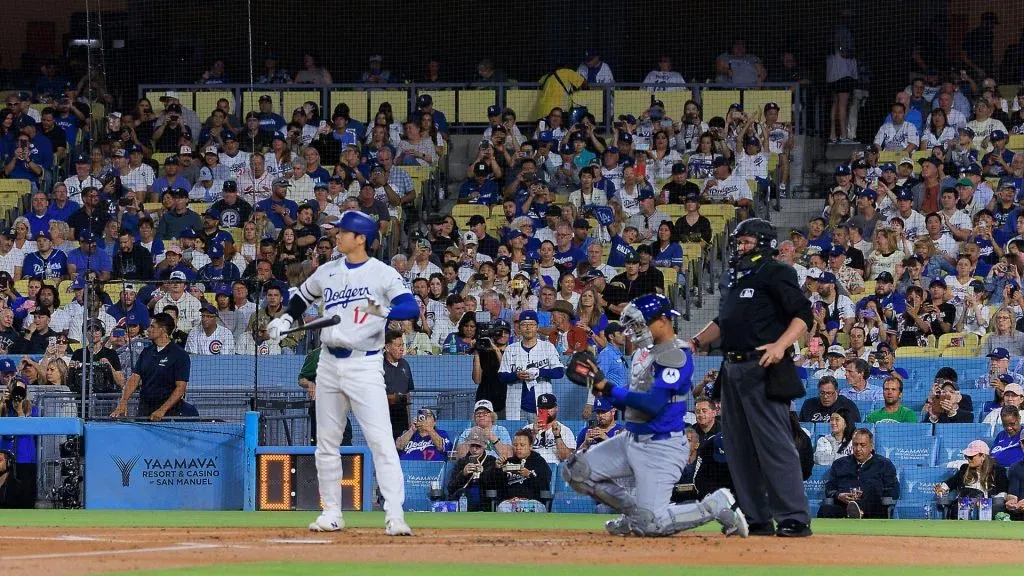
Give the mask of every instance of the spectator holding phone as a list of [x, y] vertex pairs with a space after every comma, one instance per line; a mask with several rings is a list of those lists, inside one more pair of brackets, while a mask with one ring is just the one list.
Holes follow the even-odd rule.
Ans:
[[[935, 485], [934, 489], [936, 496], [942, 497], [952, 492], [956, 498], [989, 498], [1004, 494], [1008, 491], [1009, 485], [1006, 468], [998, 464], [990, 454], [990, 447], [982, 440], [972, 440], [962, 453], [968, 462], [959, 467], [955, 474], [943, 482]], [[955, 517], [957, 506], [948, 506], [947, 513], [948, 517]]]
[[925, 415], [921, 422], [929, 423], [969, 423], [973, 421], [973, 403], [969, 401], [970, 406], [960, 404], [970, 396], [965, 397], [960, 393], [956, 378], [956, 372], [950, 368], [944, 367], [937, 372], [930, 395], [924, 406]]
[[531, 448], [536, 443], [529, 429], [517, 431], [513, 439], [513, 455], [508, 458], [499, 458], [495, 461], [496, 466], [485, 471], [485, 484], [496, 486], [498, 494], [497, 512], [547, 512], [546, 506], [541, 502], [541, 492], [551, 490], [551, 469], [543, 457]]
[[616, 421], [617, 410], [606, 397], [596, 397], [592, 404], [593, 417], [588, 420], [586, 427], [579, 432], [576, 439], [577, 451], [583, 451], [618, 434], [624, 430], [623, 426]]
[[419, 408], [411, 426], [396, 439], [396, 446], [401, 460], [447, 461], [451, 443], [448, 432], [436, 428], [436, 418], [434, 412], [429, 408]]
[[461, 439], [460, 447], [465, 453], [454, 464], [447, 486], [448, 497], [455, 499], [462, 495], [466, 495], [468, 506], [467, 510], [471, 512], [490, 511], [489, 503], [485, 498], [485, 490], [498, 488], [493, 482], [496, 478], [495, 469], [497, 460], [495, 456], [487, 452], [488, 440], [488, 433], [478, 427], [472, 427]]
[[576, 439], [571, 429], [557, 420], [558, 412], [557, 400], [554, 394], [547, 393], [537, 396], [537, 418], [535, 422], [522, 429], [528, 431], [532, 442], [532, 449], [545, 461], [551, 464], [557, 464], [569, 458], [577, 447]]

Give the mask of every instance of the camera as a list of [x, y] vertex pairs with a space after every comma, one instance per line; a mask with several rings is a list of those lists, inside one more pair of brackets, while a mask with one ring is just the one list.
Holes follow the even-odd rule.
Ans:
[[479, 145], [479, 150], [484, 151], [482, 150], [486, 150], [490, 148], [491, 144], [489, 140], [483, 140]]
[[105, 187], [116, 180], [118, 176], [114, 170], [110, 169], [106, 169], [97, 177], [103, 187]]
[[180, 118], [181, 117], [177, 114], [173, 114], [169, 115], [169, 121], [175, 122], [179, 120]]
[[121, 207], [129, 207], [134, 205], [134, 200], [127, 198], [120, 198], [118, 201], [118, 205]]

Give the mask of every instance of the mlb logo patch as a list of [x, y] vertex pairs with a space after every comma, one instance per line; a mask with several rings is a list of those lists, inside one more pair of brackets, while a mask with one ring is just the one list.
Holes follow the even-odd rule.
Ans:
[[754, 290], [751, 288], [746, 288], [748, 289], [743, 289], [740, 294], [740, 298], [744, 298], [746, 299], [753, 298], [754, 294]]

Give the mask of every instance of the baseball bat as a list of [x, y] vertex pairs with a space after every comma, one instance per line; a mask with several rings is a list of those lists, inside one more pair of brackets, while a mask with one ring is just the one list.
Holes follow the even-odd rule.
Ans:
[[336, 325], [341, 322], [341, 318], [336, 315], [331, 315], [333, 316], [319, 318], [301, 326], [284, 331], [280, 334], [285, 335], [305, 330], [311, 330], [324, 328]]

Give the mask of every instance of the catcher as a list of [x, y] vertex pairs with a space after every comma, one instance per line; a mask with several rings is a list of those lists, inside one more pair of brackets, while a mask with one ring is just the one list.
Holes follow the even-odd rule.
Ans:
[[[589, 352], [576, 353], [571, 359], [565, 375], [575, 383], [589, 387], [596, 396], [605, 396], [624, 414], [626, 431], [568, 459], [562, 473], [565, 480], [577, 492], [594, 497], [621, 513], [620, 517], [606, 522], [606, 530], [612, 535], [665, 536], [694, 528], [715, 520], [722, 524], [725, 535], [748, 536], [748, 523], [728, 488], [719, 489], [696, 504], [671, 504], [673, 489], [685, 466], [689, 450], [684, 432], [685, 398], [691, 387], [693, 363], [689, 345], [677, 339], [672, 320], [679, 315], [664, 295], [649, 294], [635, 298], [621, 313], [621, 323], [635, 346], [629, 389], [609, 384]], [[617, 481], [630, 478], [636, 482], [635, 497]]]

